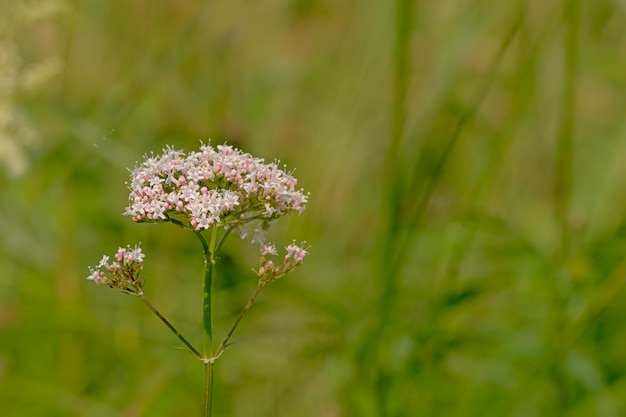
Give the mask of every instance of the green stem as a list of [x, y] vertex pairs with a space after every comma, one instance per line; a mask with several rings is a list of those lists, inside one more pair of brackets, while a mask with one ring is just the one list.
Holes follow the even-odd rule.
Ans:
[[214, 360], [209, 360], [204, 363], [205, 376], [204, 403], [204, 417], [210, 417], [212, 413], [212, 394], [213, 390], [214, 370]]
[[549, 337], [553, 348], [549, 359], [551, 363], [550, 371], [555, 391], [553, 415], [562, 415], [571, 405], [570, 384], [563, 360], [567, 353], [567, 341], [564, 336], [569, 320], [567, 310], [571, 281], [567, 266], [571, 250], [571, 229], [569, 221], [571, 195], [573, 184], [573, 171], [576, 110], [576, 94], [577, 90], [580, 6], [580, 0], [564, 1], [564, 20], [566, 33], [565, 44], [565, 62], [563, 114], [560, 134], [557, 140], [555, 171], [554, 203], [556, 221], [560, 229], [560, 241], [556, 251], [556, 269], [555, 279], [549, 280], [553, 303], [550, 317], [552, 322], [549, 328]]
[[240, 312], [238, 316], [229, 331], [220, 344], [216, 350], [213, 359], [217, 359], [223, 352], [227, 346], [228, 343], [243, 317], [251, 307], [254, 302], [264, 287], [262, 285], [258, 285], [254, 292], [249, 299], [246, 304]]
[[212, 279], [215, 267], [215, 249], [217, 241], [217, 229], [215, 226], [212, 230], [210, 243], [208, 244], [200, 232], [195, 232], [203, 245], [204, 267], [203, 294], [203, 350], [206, 358], [208, 358], [212, 350], [213, 331], [212, 312]]
[[166, 319], [152, 304], [148, 301], [143, 292], [135, 293], [153, 313], [175, 334], [178, 339], [182, 341], [185, 345], [197, 358], [202, 360], [203, 358], [202, 354]]
[[214, 361], [211, 357], [213, 334], [212, 307], [212, 280], [215, 267], [215, 256], [217, 241], [217, 227], [213, 227], [209, 244], [208, 245], [204, 237], [200, 232], [196, 231], [196, 235], [201, 242], [203, 247], [204, 265], [203, 296], [203, 359], [205, 366], [204, 401], [204, 413], [205, 417], [211, 417], [213, 386]]
[[226, 229], [225, 230], [225, 231], [221, 237], [215, 248], [215, 251], [218, 251], [221, 247], [225, 241], [226, 239], [232, 231], [234, 229], [231, 227]]
[[555, 214], [560, 227], [561, 236], [560, 249], [561, 255], [566, 255], [569, 249], [570, 228], [568, 223], [570, 202], [573, 178], [574, 141], [575, 131], [575, 108], [578, 52], [579, 0], [573, 0], [565, 3], [566, 45], [564, 89], [563, 116], [560, 135], [557, 139], [554, 200], [555, 198]]
[[204, 417], [210, 417], [212, 412], [212, 400], [215, 362], [221, 355], [227, 346], [230, 339], [243, 317], [250, 308], [263, 288], [263, 286], [259, 284], [250, 298], [239, 314], [235, 321], [213, 355], [209, 358], [204, 360], [205, 377], [204, 404]]

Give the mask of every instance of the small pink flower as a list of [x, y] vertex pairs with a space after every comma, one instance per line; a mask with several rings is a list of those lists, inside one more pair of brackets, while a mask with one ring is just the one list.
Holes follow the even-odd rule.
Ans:
[[285, 262], [289, 262], [290, 258], [298, 264], [303, 263], [305, 258], [308, 254], [308, 253], [303, 246], [305, 243], [304, 241], [300, 246], [296, 245], [294, 240], [294, 242], [286, 247], [287, 253], [285, 256]]
[[276, 247], [274, 243], [270, 242], [266, 243], [261, 246], [261, 250], [262, 256], [267, 256], [278, 255], [278, 253]]

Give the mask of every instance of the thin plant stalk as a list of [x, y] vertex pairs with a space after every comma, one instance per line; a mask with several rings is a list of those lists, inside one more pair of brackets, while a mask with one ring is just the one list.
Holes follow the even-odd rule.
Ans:
[[221, 356], [227, 346], [230, 339], [243, 317], [250, 308], [256, 299], [263, 287], [259, 285], [239, 314], [237, 318], [211, 358], [204, 361], [205, 367], [205, 378], [204, 413], [204, 417], [210, 417], [212, 412], [212, 399], [215, 361]]
[[[210, 417], [211, 415], [212, 394], [214, 367], [214, 359], [202, 354], [176, 329], [149, 301], [139, 287], [138, 292], [129, 292], [129, 294], [135, 295], [141, 299], [144, 303], [176, 336], [196, 357], [204, 363], [205, 373], [205, 378], [203, 396], [203, 409], [205, 417]], [[200, 239], [204, 242], [203, 238]]]
[[212, 413], [212, 395], [213, 391], [214, 369], [214, 359], [204, 361], [205, 382], [204, 399], [204, 417], [210, 417]]
[[225, 337], [224, 338], [218, 347], [215, 352], [214, 358], [217, 359], [223, 352], [227, 346], [229, 341], [239, 324], [243, 317], [251, 307], [263, 288], [265, 288], [260, 284], [259, 284], [241, 311]]
[[204, 266], [203, 295], [203, 350], [204, 354], [203, 359], [205, 371], [203, 400], [204, 406], [204, 413], [205, 417], [211, 416], [214, 372], [214, 360], [211, 356], [213, 336], [212, 303], [212, 280], [215, 267], [215, 253], [217, 242], [218, 232], [217, 234], [218, 227], [213, 227], [210, 241], [208, 245], [201, 232], [195, 232], [203, 246]]
[[173, 333], [198, 359], [202, 359], [202, 354], [181, 334], [161, 313], [153, 306], [145, 296], [143, 292], [139, 292], [134, 294], [140, 298], [145, 305], [170, 329]]
[[209, 357], [211, 352], [213, 335], [212, 308], [212, 279], [215, 267], [215, 249], [217, 242], [217, 228], [212, 229], [210, 244], [208, 244], [203, 236], [200, 232], [195, 232], [203, 246], [204, 266], [203, 295], [203, 349], [205, 357]]
[[[410, 79], [411, 32], [413, 11], [413, 3], [409, 0], [397, 0], [393, 2], [395, 30], [393, 48], [393, 74], [392, 129], [386, 159], [384, 177], [385, 190], [381, 236], [381, 249], [376, 267], [380, 276], [385, 278], [380, 282], [376, 319], [371, 332], [374, 339], [384, 340], [383, 333], [398, 289], [396, 275], [388, 261], [393, 258], [397, 233], [402, 216], [398, 216], [402, 202], [402, 190], [406, 178], [401, 149], [406, 127], [407, 107], [407, 95]], [[386, 385], [387, 378], [382, 371], [383, 367], [378, 363], [374, 363], [372, 379], [368, 381], [373, 390], [373, 415], [384, 416], [389, 391]], [[384, 362], [387, 355], [386, 346], [382, 344], [375, 348], [376, 352], [367, 352], [371, 347], [364, 347], [362, 355], [367, 356], [373, 354], [380, 362]]]
[[571, 250], [571, 230], [569, 220], [571, 195], [573, 184], [573, 172], [576, 106], [576, 100], [578, 63], [580, 2], [576, 0], [564, 1], [565, 47], [565, 72], [563, 81], [564, 95], [561, 129], [557, 142], [555, 165], [554, 203], [555, 219], [560, 229], [560, 241], [556, 251], [557, 268], [554, 279], [549, 280], [550, 284], [549, 289], [554, 300], [552, 304], [550, 332], [550, 342], [553, 347], [550, 359], [550, 374], [555, 390], [555, 397], [553, 401], [553, 414], [564, 414], [571, 404], [571, 398], [568, 389], [568, 376], [564, 368], [563, 358], [566, 353], [566, 341], [563, 336], [568, 321], [566, 310], [568, 295], [568, 289], [571, 284], [569, 275], [562, 272]]

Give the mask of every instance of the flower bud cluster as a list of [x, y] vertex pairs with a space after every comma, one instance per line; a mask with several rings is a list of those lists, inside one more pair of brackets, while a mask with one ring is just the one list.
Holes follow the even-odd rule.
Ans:
[[259, 270], [255, 272], [259, 278], [259, 284], [262, 288], [280, 278], [295, 268], [303, 263], [308, 253], [305, 248], [306, 242], [302, 242], [300, 245], [296, 245], [295, 241], [286, 247], [287, 252], [283, 259], [283, 263], [277, 266], [271, 258], [279, 254], [274, 243], [266, 243], [262, 244], [260, 249], [261, 253], [260, 265]]
[[298, 181], [293, 176], [279, 168], [277, 163], [265, 163], [263, 159], [256, 158], [231, 146], [223, 145], [214, 148], [209, 145], [202, 145], [199, 151], [186, 154], [171, 147], [166, 147], [161, 155], [147, 157], [143, 163], [131, 171], [129, 205], [124, 213], [136, 221], [156, 222], [169, 220], [177, 215], [186, 219], [190, 227], [198, 231], [206, 230], [218, 223], [238, 225], [255, 219], [272, 220], [293, 211], [302, 213], [309, 197], [296, 187]]
[[135, 247], [119, 248], [114, 256], [115, 261], [109, 263], [110, 256], [104, 255], [99, 264], [94, 268], [90, 268], [91, 274], [86, 278], [93, 281], [97, 284], [104, 284], [114, 288], [130, 291], [135, 293], [140, 291], [141, 286], [143, 286], [143, 281], [139, 279], [139, 275], [143, 268], [143, 263], [144, 255], [139, 245], [135, 245]]

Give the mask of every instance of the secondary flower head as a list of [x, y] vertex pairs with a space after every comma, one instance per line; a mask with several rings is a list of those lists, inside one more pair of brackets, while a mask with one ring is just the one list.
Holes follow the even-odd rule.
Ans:
[[110, 256], [104, 255], [99, 264], [94, 268], [90, 268], [91, 274], [86, 278], [93, 281], [97, 284], [103, 284], [108, 285], [113, 288], [121, 289], [133, 292], [139, 292], [143, 282], [139, 279], [139, 275], [143, 268], [143, 263], [144, 255], [138, 244], [133, 248], [129, 247], [125, 248], [120, 247], [114, 256], [115, 260], [109, 264]]
[[296, 187], [298, 181], [290, 174], [279, 168], [278, 163], [267, 163], [228, 145], [221, 145], [214, 148], [209, 145], [201, 145], [200, 150], [188, 154], [167, 146], [161, 155], [146, 157], [144, 162], [131, 171], [129, 205], [124, 213], [136, 221], [158, 222], [171, 220], [180, 217], [186, 220], [185, 224], [198, 231], [205, 230], [219, 223], [237, 226], [257, 219], [269, 221], [294, 211], [300, 213], [304, 210], [309, 196]]
[[287, 254], [284, 257], [282, 264], [276, 265], [271, 258], [279, 254], [274, 243], [263, 243], [260, 248], [261, 256], [259, 270], [255, 272], [259, 278], [259, 285], [263, 287], [282, 277], [295, 268], [303, 263], [309, 252], [305, 249], [306, 242], [302, 242], [300, 245], [296, 245], [295, 241], [286, 247]]

